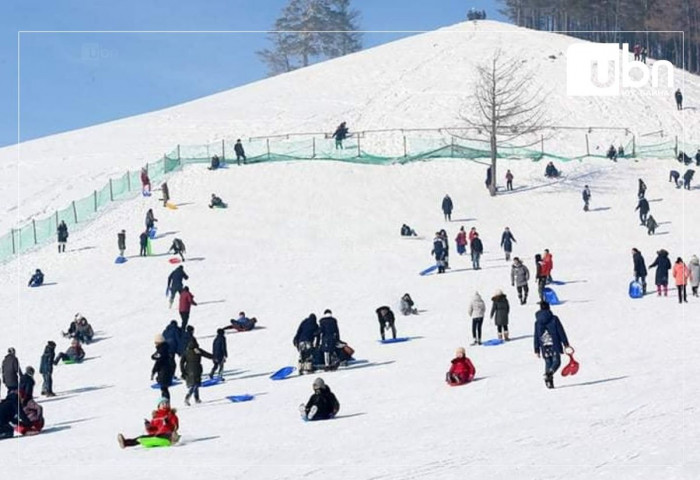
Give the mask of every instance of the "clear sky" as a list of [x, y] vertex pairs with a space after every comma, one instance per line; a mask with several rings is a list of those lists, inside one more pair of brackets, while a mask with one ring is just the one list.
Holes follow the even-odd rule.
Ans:
[[[63, 33], [22, 33], [18, 44], [18, 30], [269, 30], [287, 0], [217, 0], [195, 1], [171, 0], [5, 0], [0, 7], [0, 147], [17, 142], [17, 109], [18, 83], [21, 90], [20, 121], [22, 141], [163, 108], [265, 78], [267, 71], [254, 52], [267, 46], [265, 35], [260, 33], [211, 34]], [[361, 12], [362, 30], [429, 30], [463, 21], [469, 8], [485, 9], [489, 18], [504, 20], [498, 13], [499, 2], [495, 0], [476, 0], [465, 2], [454, 0], [353, 0], [353, 6]], [[373, 33], [364, 36], [365, 48], [399, 38], [404, 35]], [[20, 76], [17, 68], [19, 50]]]

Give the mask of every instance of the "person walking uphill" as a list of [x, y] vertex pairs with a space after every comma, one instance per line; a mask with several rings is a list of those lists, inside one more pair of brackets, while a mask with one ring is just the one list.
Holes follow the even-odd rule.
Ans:
[[162, 193], [163, 197], [163, 206], [166, 207], [170, 199], [169, 187], [168, 186], [167, 182], [163, 182], [161, 186]]
[[635, 211], [639, 210], [640, 225], [646, 226], [647, 216], [650, 210], [649, 202], [643, 197], [639, 199], [639, 200]]
[[221, 328], [217, 329], [217, 334], [213, 342], [212, 349], [212, 354], [213, 366], [209, 375], [210, 379], [214, 379], [214, 374], [217, 373], [218, 378], [222, 381], [224, 381], [223, 374], [224, 364], [228, 357], [227, 346], [227, 341], [225, 335], [225, 330]]
[[501, 244], [500, 244], [503, 249], [505, 253], [505, 257], [506, 261], [510, 261], [510, 256], [512, 252], [514, 242], [517, 243], [509, 228], [506, 226], [501, 238]]
[[457, 253], [460, 255], [464, 255], [466, 252], [466, 247], [468, 242], [467, 239], [467, 235], [463, 225], [455, 238], [456, 246]]
[[183, 281], [189, 279], [189, 278], [181, 264], [169, 275], [168, 280], [166, 291], [170, 293], [169, 305], [171, 308], [175, 297], [175, 293], [180, 293], [183, 289]]
[[15, 391], [18, 389], [19, 379], [21, 377], [22, 373], [14, 348], [10, 347], [7, 354], [3, 360], [1, 370], [2, 368], [2, 379], [8, 392]]
[[176, 366], [175, 365], [173, 354], [170, 350], [170, 346], [162, 334], [157, 334], [154, 340], [156, 352], [152, 354], [151, 359], [155, 361], [151, 373], [151, 380], [155, 378], [160, 387], [162, 397], [170, 400], [169, 386], [171, 385]]
[[509, 341], [508, 322], [509, 324], [509, 303], [505, 294], [501, 290], [497, 290], [492, 298], [492, 306], [490, 316], [490, 318], [494, 319], [498, 332], [498, 338], [501, 340]]
[[453, 203], [450, 197], [446, 194], [442, 201], [442, 212], [443, 210], [445, 220], [450, 221], [451, 221], [451, 215], [453, 208]]
[[335, 149], [343, 149], [343, 141], [348, 135], [349, 130], [346, 125], [346, 122], [342, 122], [337, 128], [333, 134], [331, 138], [335, 138]]
[[65, 253], [65, 248], [67, 240], [69, 235], [67, 226], [63, 220], [59, 224], [57, 228], [58, 252], [59, 253]]
[[473, 238], [471, 239], [470, 244], [471, 255], [472, 265], [474, 270], [480, 270], [480, 257], [483, 252], [483, 245], [479, 237], [478, 233], [474, 232]]
[[682, 103], [683, 105], [683, 96], [681, 90], [679, 89], [681, 88], [677, 89], [674, 95], [677, 107], [677, 110], [682, 110], [683, 108]]
[[190, 407], [190, 398], [194, 395], [195, 403], [201, 403], [199, 389], [201, 385], [203, 368], [201, 359], [204, 357], [210, 359], [214, 358], [211, 354], [201, 349], [194, 335], [190, 340], [180, 361], [181, 369], [188, 388], [188, 392], [183, 403]]
[[186, 328], [189, 320], [190, 314], [191, 306], [196, 306], [197, 304], [194, 299], [194, 297], [191, 293], [188, 286], [184, 286], [180, 292], [179, 301], [179, 313], [182, 321], [181, 328], [184, 331]]
[[689, 263], [690, 282], [693, 296], [698, 298], [698, 288], [700, 285], [700, 261], [696, 255], [693, 255]]
[[522, 305], [526, 304], [529, 291], [528, 283], [530, 275], [529, 270], [521, 261], [518, 257], [514, 257], [511, 272], [511, 285], [516, 287], [520, 304]]
[[243, 164], [246, 164], [247, 160], [243, 146], [240, 139], [237, 139], [236, 143], [234, 146], [234, 151], [236, 155], [237, 164], [240, 165], [241, 158], [243, 160]]
[[534, 351], [538, 358], [543, 358], [545, 365], [545, 372], [544, 377], [547, 388], [554, 388], [553, 379], [554, 374], [561, 365], [561, 354], [564, 353], [564, 348], [569, 348], [569, 342], [563, 327], [558, 317], [552, 314], [549, 303], [542, 301], [540, 304], [540, 309], [536, 314], [536, 320], [534, 326]]
[[387, 306], [382, 306], [378, 308], [377, 307], [376, 312], [380, 328], [381, 339], [385, 341], [385, 330], [391, 329], [392, 334], [392, 338], [396, 338], [395, 318], [394, 314], [391, 309]]
[[485, 313], [486, 305], [478, 292], [475, 292], [468, 309], [468, 313], [472, 320], [472, 336], [473, 340], [472, 345], [481, 345], [482, 331], [483, 320]]
[[643, 291], [643, 294], [646, 294], [647, 285], [646, 281], [647, 271], [645, 261], [641, 253], [637, 248], [633, 248], [632, 251], [633, 261], [634, 275], [635, 281], [641, 283]]
[[656, 268], [655, 280], [655, 284], [657, 288], [657, 296], [661, 296], [663, 290], [664, 296], [667, 296], [668, 292], [669, 271], [672, 267], [666, 250], [662, 249], [657, 252], [657, 256], [653, 263], [648, 268]]
[[149, 209], [146, 214], [145, 221], [146, 230], [147, 232], [151, 230], [154, 226], [155, 222], [159, 221], [154, 217], [153, 209]]
[[589, 212], [589, 204], [591, 197], [591, 193], [588, 185], [585, 185], [585, 186], [582, 192], [582, 198], [584, 202], [584, 205], [583, 210], [587, 212], [588, 210]]
[[40, 361], [40, 373], [42, 376], [43, 382], [41, 394], [50, 397], [55, 397], [52, 386], [52, 376], [55, 359], [55, 352], [56, 344], [52, 341], [48, 341]]
[[149, 239], [148, 235], [148, 231], [145, 231], [140, 234], [139, 238], [140, 250], [139, 256], [147, 256], [148, 244]]
[[439, 274], [444, 273], [446, 268], [447, 249], [446, 249], [444, 240], [440, 233], [436, 231], [435, 237], [433, 241], [433, 248], [431, 254], [435, 257], [438, 273]]
[[687, 303], [687, 284], [690, 274], [689, 268], [686, 266], [681, 257], [678, 257], [673, 267], [672, 272], [677, 289], [678, 293], [678, 299], [679, 303]]
[[126, 248], [126, 234], [125, 230], [121, 230], [118, 234], [118, 244], [119, 256], [123, 258]]

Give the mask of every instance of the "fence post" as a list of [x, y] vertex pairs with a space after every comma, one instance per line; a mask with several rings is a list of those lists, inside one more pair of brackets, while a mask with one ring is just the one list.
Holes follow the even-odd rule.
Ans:
[[360, 135], [358, 132], [357, 137], [357, 157], [361, 157], [361, 146], [360, 139]]
[[269, 161], [270, 157], [270, 151], [269, 138], [266, 139], [267, 153], [267, 158]]
[[97, 212], [97, 193], [95, 189], [93, 196], [94, 198], [94, 212]]
[[455, 146], [454, 136], [451, 136], [451, 152], [450, 156], [454, 158]]
[[[167, 174], [167, 157], [164, 156], [163, 161], [163, 173], [166, 174]], [[179, 163], [180, 165], [180, 161], [178, 158]]]
[[403, 137], [403, 142], [404, 158], [407, 157], [407, 142], [405, 134]]
[[589, 139], [588, 134], [585, 134], [586, 146], [587, 157], [588, 156], [590, 156], [589, 141]]
[[58, 212], [56, 209], [55, 216], [56, 226], [58, 226], [59, 222]]
[[541, 153], [544, 154], [544, 139], [542, 134], [541, 137]]
[[223, 163], [226, 163], [225, 150], [225, 141], [223, 138], [221, 142], [222, 144], [222, 159]]
[[675, 139], [674, 155], [677, 157], [678, 153], [678, 137], [676, 134]]
[[636, 155], [636, 136], [633, 135], [632, 142], [632, 154], [634, 158]]
[[312, 137], [312, 158], [315, 158], [316, 154], [316, 146], [315, 137]]
[[112, 180], [110, 177], [109, 181], [110, 193], [110, 201], [112, 202], [114, 201], [113, 192]]
[[77, 224], [78, 222], [77, 210], [75, 204], [75, 200], [74, 202], [73, 200], [72, 205], [74, 216], [75, 223]]
[[14, 234], [14, 228], [12, 228], [11, 231], [12, 247], [12, 251], [13, 255], [16, 254], [16, 250]]
[[128, 170], [126, 174], [128, 190], [130, 192], [131, 190], [130, 177], [130, 173]]
[[180, 145], [181, 144], [178, 144], [177, 147], [177, 155], [178, 163], [181, 165]]
[[35, 219], [32, 219], [33, 234], [34, 240], [34, 242], [35, 246], [38, 242], [37, 241], [37, 237]]

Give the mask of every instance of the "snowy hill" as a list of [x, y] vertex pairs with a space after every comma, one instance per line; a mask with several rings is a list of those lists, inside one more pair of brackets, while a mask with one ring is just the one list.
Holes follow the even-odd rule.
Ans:
[[[700, 143], [697, 133], [700, 122], [696, 110], [675, 111], [672, 97], [647, 97], [642, 90], [620, 97], [569, 97], [566, 93], [566, 54], [568, 46], [581, 41], [566, 36], [529, 30], [497, 22], [483, 21], [463, 23], [408, 38], [163, 110], [28, 142], [18, 147], [0, 148], [0, 173], [5, 180], [19, 178], [19, 192], [15, 182], [2, 182], [0, 200], [8, 214], [0, 218], [0, 231], [7, 231], [15, 220], [24, 223], [35, 214], [49, 214], [103, 186], [108, 178], [122, 175], [160, 157], [178, 144], [200, 144], [227, 138], [240, 138], [299, 132], [329, 132], [343, 119], [353, 131], [384, 129], [452, 127], [463, 124], [458, 114], [468, 105], [476, 65], [489, 58], [495, 48], [501, 48], [509, 54], [523, 59], [524, 65], [535, 70], [534, 82], [549, 91], [549, 111], [554, 125], [583, 127], [621, 127], [630, 129], [630, 135], [605, 131], [591, 137], [591, 149], [628, 142], [632, 136], [663, 130], [667, 138], [686, 135], [688, 141]], [[558, 131], [552, 140], [560, 152], [585, 153], [583, 133], [573, 131]], [[700, 95], [700, 79], [677, 70], [675, 76], [678, 87], [682, 84], [689, 107]]]
[[[58, 478], [138, 478], [224, 475], [228, 478], [488, 479], [692, 479], [700, 476], [697, 361], [699, 298], [679, 306], [674, 295], [631, 300], [626, 293], [632, 270], [630, 248], [639, 247], [649, 265], [659, 247], [685, 259], [700, 252], [700, 226], [694, 209], [700, 190], [675, 190], [666, 178], [675, 162], [589, 161], [564, 165], [561, 181], [545, 181], [540, 163], [512, 160], [499, 164], [515, 173], [515, 192], [492, 198], [485, 192], [483, 164], [451, 160], [382, 167], [323, 162], [264, 164], [211, 172], [200, 166], [189, 167], [168, 182], [177, 210], [164, 209], [154, 196], [121, 203], [69, 237], [68, 252], [58, 255], [53, 244], [0, 267], [0, 302], [4, 305], [2, 347], [15, 346], [22, 365], [36, 366], [46, 341], [53, 338], [62, 352], [68, 344], [60, 335], [77, 311], [89, 318], [99, 341], [87, 346], [87, 361], [79, 365], [58, 365], [53, 373], [57, 398], [41, 400], [48, 425], [39, 436], [0, 441], [2, 470], [30, 479], [46, 478], [47, 464]], [[22, 156], [35, 147], [28, 166], [41, 180], [26, 188], [45, 203], [62, 201], [61, 179], [77, 195], [82, 183], [103, 181], [101, 170], [135, 168], [134, 157], [178, 143], [216, 137], [243, 126], [246, 112], [258, 112], [247, 128], [274, 131], [326, 128], [340, 117], [370, 127], [448, 123], [448, 108], [417, 94], [413, 79], [426, 74], [424, 88], [444, 88], [462, 81], [453, 69], [436, 72], [436, 64], [455, 66], [477, 56], [453, 31], [475, 29], [470, 23], [412, 38], [168, 110], [32, 142], [22, 147]], [[189, 284], [198, 302], [190, 319], [203, 348], [210, 350], [213, 332], [242, 310], [258, 318], [262, 329], [228, 335], [227, 382], [201, 391], [203, 404], [184, 407], [184, 385], [170, 390], [181, 421], [182, 444], [168, 449], [118, 449], [116, 433], [138, 436], [159, 395], [149, 387], [153, 339], [177, 314], [163, 295], [170, 266], [165, 252], [175, 235], [187, 243]], [[554, 278], [566, 283], [554, 287], [564, 304], [553, 309], [562, 320], [582, 368], [575, 377], [555, 376], [556, 390], [544, 388], [541, 361], [533, 355], [534, 292], [526, 306], [519, 306], [498, 241], [505, 225], [517, 237], [514, 254], [523, 258], [534, 276], [533, 256], [548, 247], [554, 255]], [[298, 358], [291, 341], [301, 319], [330, 307], [339, 320], [341, 335], [365, 362], [322, 376], [340, 399], [339, 418], [319, 423], [301, 423], [296, 407], [310, 396], [313, 375], [272, 382], [267, 376]], [[511, 300], [510, 343], [494, 347], [469, 347], [468, 303], [477, 289], [487, 301], [500, 288]], [[562, 97], [558, 100], [570, 123], [585, 124], [610, 111], [604, 122], [674, 125], [675, 110], [645, 118], [634, 99], [611, 101], [607, 110], [592, 111]], [[404, 292], [410, 292], [422, 314], [397, 319], [398, 334], [412, 339], [397, 345], [380, 345], [375, 307], [395, 305]], [[468, 258], [455, 255], [453, 239], [461, 226], [477, 226], [486, 247], [481, 270], [473, 271]], [[444, 375], [457, 346], [465, 346], [478, 371], [475, 383], [455, 389], [445, 386]], [[445, 227], [451, 243], [451, 270], [446, 275], [418, 276], [431, 263], [432, 233]], [[147, 208], [155, 209], [161, 235], [150, 258], [138, 258], [137, 238]], [[635, 213], [637, 177], [646, 179], [652, 213], [660, 224], [656, 236], [648, 236]], [[522, 55], [565, 49], [567, 38], [523, 30]], [[56, 169], [39, 169], [41, 151], [65, 151], [65, 169], [55, 156]], [[115, 265], [117, 231], [127, 229], [127, 264]], [[446, 192], [455, 200], [454, 222], [444, 222], [439, 203]], [[25, 288], [30, 273], [39, 266], [51, 285], [36, 289]], [[592, 211], [583, 213], [580, 191], [586, 183], [593, 189]], [[228, 210], [211, 210], [205, 205], [214, 191], [230, 204]], [[408, 68], [410, 54], [437, 62], [419, 71]], [[402, 240], [397, 232], [404, 221], [416, 229], [422, 238]], [[342, 101], [336, 101], [332, 86], [343, 79], [348, 85]], [[233, 404], [226, 395], [256, 394], [252, 402]], [[469, 46], [495, 46], [473, 32]], [[521, 32], [515, 28], [484, 22], [475, 27]], [[484, 338], [496, 337], [493, 321], [485, 319]], [[543, 74], [560, 72], [560, 67], [543, 62]], [[382, 83], [359, 83], [348, 71]], [[429, 55], [433, 42], [443, 46], [440, 55]], [[370, 61], [377, 61], [385, 75], [371, 71]], [[294, 84], [307, 86], [309, 93], [294, 93]], [[314, 103], [301, 102], [324, 92]], [[254, 102], [269, 95], [269, 104]]]

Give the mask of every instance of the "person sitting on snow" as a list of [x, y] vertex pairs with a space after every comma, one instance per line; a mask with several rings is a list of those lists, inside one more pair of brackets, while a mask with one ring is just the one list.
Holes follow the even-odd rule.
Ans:
[[220, 160], [218, 156], [219, 155], [214, 155], [211, 160], [211, 166], [208, 168], [211, 170], [215, 170], [219, 168], [220, 166]]
[[560, 176], [560, 173], [553, 164], [552, 162], [549, 162], [546, 167], [545, 172], [545, 177], [550, 178], [556, 178]]
[[212, 208], [217, 207], [222, 208], [226, 206], [222, 199], [214, 194], [211, 195], [211, 200], [208, 208]]
[[249, 331], [255, 328], [257, 320], [255, 317], [250, 318], [246, 317], [245, 312], [239, 312], [239, 316], [238, 319], [231, 319], [230, 321], [231, 325], [224, 327], [224, 330], [231, 329], [238, 331]]
[[450, 369], [446, 375], [446, 382], [451, 385], [462, 385], [470, 382], [474, 379], [475, 373], [475, 368], [470, 360], [466, 355], [465, 349], [463, 347], [459, 347], [456, 351], [455, 358], [451, 361], [451, 365]]
[[31, 425], [31, 421], [20, 406], [20, 400], [17, 391], [11, 389], [7, 395], [0, 403], [0, 439], [11, 438], [14, 436], [14, 425], [28, 427]]
[[56, 358], [53, 365], [57, 365], [61, 361], [69, 361], [77, 363], [81, 362], [85, 357], [85, 352], [82, 347], [79, 341], [75, 338], [73, 338], [69, 347], [66, 352], [61, 352]]
[[90, 343], [94, 336], [94, 331], [92, 327], [88, 322], [86, 318], [80, 315], [78, 319], [78, 322], [75, 334], [75, 338], [82, 343]]
[[27, 418], [28, 423], [23, 424], [21, 423], [17, 425], [16, 431], [21, 435], [34, 435], [40, 433], [46, 423], [43, 416], [43, 410], [42, 406], [36, 403], [34, 399], [30, 399], [28, 400], [22, 400], [22, 410]]
[[400, 310], [402, 314], [406, 316], [413, 314], [418, 314], [418, 310], [414, 306], [414, 302], [409, 294], [405, 293], [400, 300]]
[[180, 238], [175, 238], [172, 243], [168, 253], [172, 251], [174, 255], [180, 255], [182, 261], [184, 262], [185, 260], [183, 253], [186, 253], [186, 248], [184, 243]]
[[325, 383], [321, 377], [314, 379], [313, 387], [314, 392], [306, 404], [302, 404], [300, 407], [302, 414], [306, 420], [323, 420], [332, 418], [336, 416], [339, 410], [340, 406], [336, 397]]
[[121, 448], [129, 447], [138, 445], [140, 439], [159, 438], [167, 440], [171, 444], [175, 444], [179, 439], [178, 428], [179, 430], [179, 420], [176, 414], [176, 409], [171, 409], [170, 402], [167, 398], [161, 398], [158, 403], [157, 410], [153, 411], [151, 420], [143, 420], [147, 434], [134, 438], [126, 438], [120, 433], [117, 438]]
[[416, 232], [406, 224], [403, 224], [401, 228], [401, 236], [417, 236]]
[[28, 284], [28, 286], [33, 287], [37, 287], [42, 285], [44, 281], [44, 276], [43, 272], [39, 269], [36, 269], [34, 274], [32, 276]]

